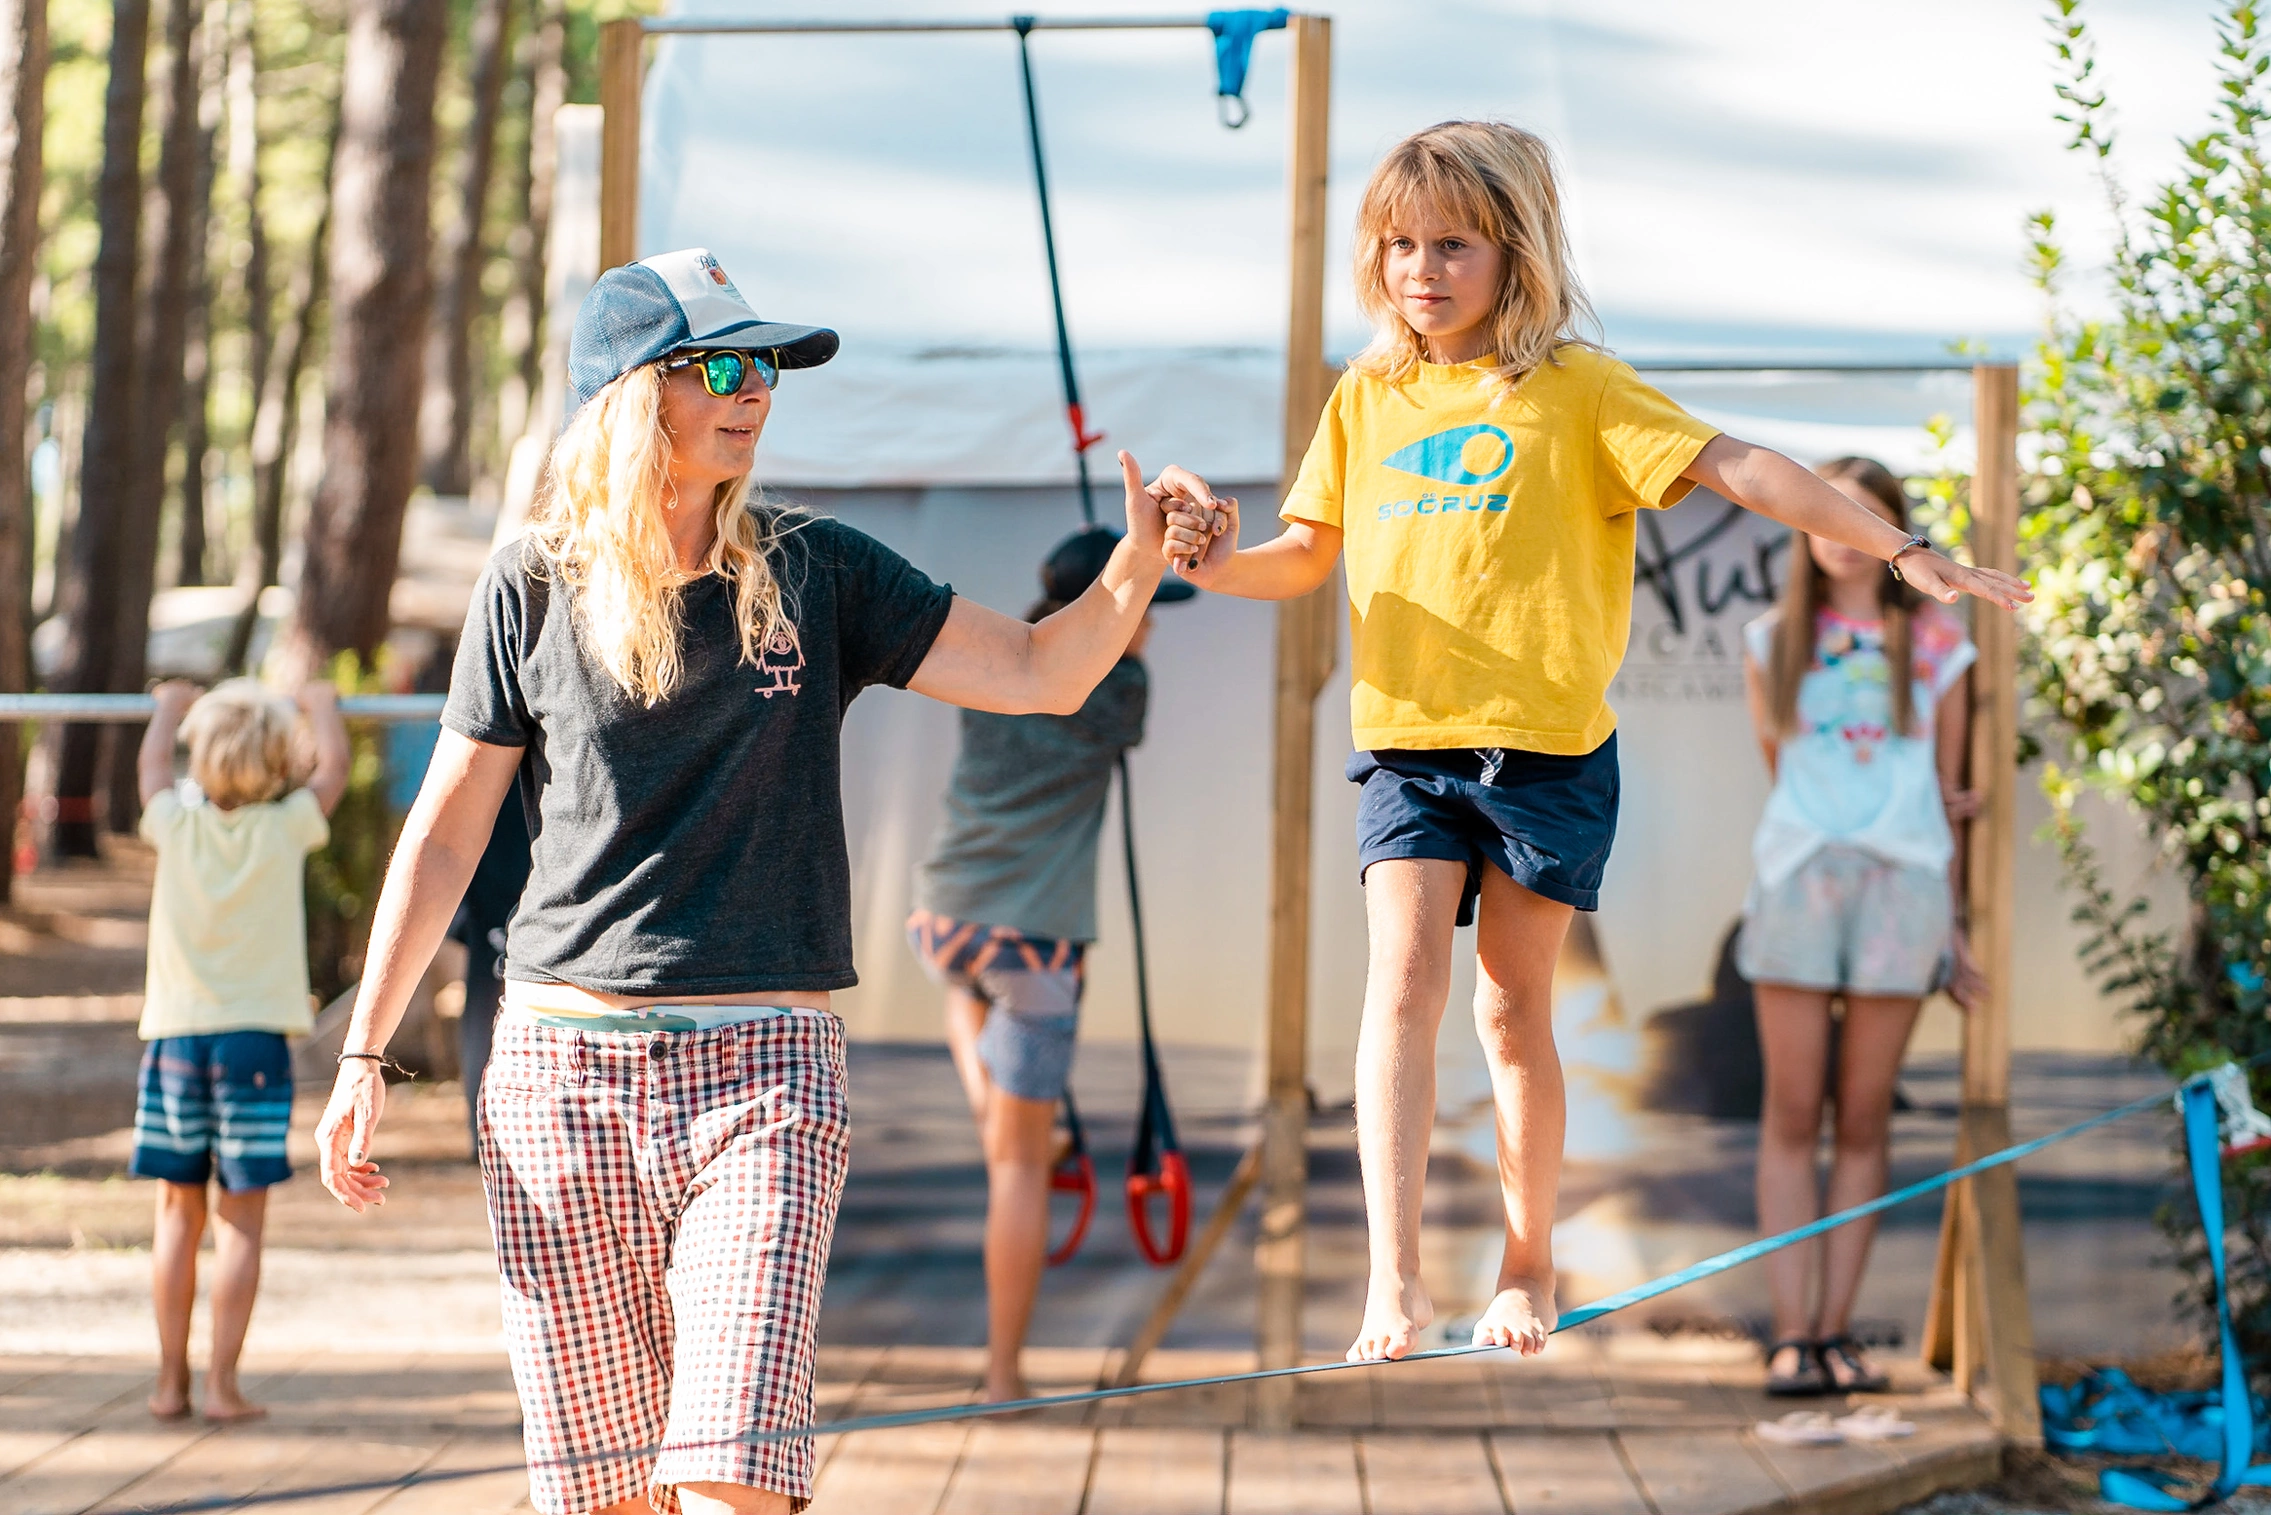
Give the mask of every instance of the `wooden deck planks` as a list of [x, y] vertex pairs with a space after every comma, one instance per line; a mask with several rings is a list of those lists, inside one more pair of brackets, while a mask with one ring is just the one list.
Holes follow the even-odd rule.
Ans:
[[1481, 1434], [1372, 1433], [1359, 1438], [1360, 1459], [1370, 1515], [1506, 1515], [1508, 1508]]
[[1100, 1430], [1088, 1502], [1082, 1515], [1220, 1515], [1224, 1508], [1227, 1437], [1222, 1430], [1166, 1427], [1119, 1427]]
[[138, 1420], [98, 1426], [39, 1457], [0, 1482], [0, 1508], [12, 1515], [78, 1515], [215, 1433], [196, 1420], [156, 1425], [143, 1412]]
[[1635, 1486], [1613, 1436], [1607, 1433], [1541, 1436], [1498, 1434], [1488, 1438], [1510, 1507], [1519, 1515], [1655, 1515]]
[[818, 1478], [808, 1515], [936, 1515], [972, 1431], [969, 1422], [919, 1426], [897, 1431], [854, 1433], [843, 1437]]
[[371, 1515], [502, 1515], [526, 1507], [528, 1482], [523, 1466], [523, 1448], [519, 1436], [485, 1429], [452, 1438], [422, 1465], [403, 1488], [384, 1495], [371, 1508]]
[[1231, 1435], [1226, 1515], [1365, 1515], [1353, 1439], [1345, 1433], [1238, 1431]]
[[[1344, 1423], [1287, 1434], [1248, 1432], [1243, 1392], [1208, 1390], [1101, 1406], [1091, 1422], [979, 1421], [821, 1438], [815, 1515], [1500, 1515], [1744, 1515], [1801, 1508], [1818, 1515], [1876, 1515], [1994, 1475], [2001, 1446], [1990, 1424], [1943, 1385], [1887, 1398], [1920, 1426], [1910, 1440], [1819, 1449], [1760, 1445], [1747, 1427], [1767, 1405], [1746, 1378], [1691, 1363], [1605, 1360], [1464, 1359], [1318, 1377], [1304, 1407]], [[500, 1359], [471, 1357], [305, 1359], [252, 1385], [277, 1411], [265, 1424], [216, 1430], [195, 1422], [159, 1426], [145, 1415], [148, 1375], [132, 1362], [0, 1362], [0, 1468], [0, 1515], [109, 1515], [202, 1502], [215, 1511], [247, 1499], [261, 1515], [504, 1515], [527, 1506], [516, 1410]], [[840, 1413], [872, 1413], [969, 1399], [984, 1360], [972, 1349], [833, 1349], [824, 1360], [818, 1399]], [[1038, 1354], [1027, 1367], [1039, 1392], [1093, 1384], [1111, 1365], [1108, 1354], [1086, 1349]], [[1162, 1353], [1149, 1375], [1180, 1379], [1249, 1366], [1246, 1353]]]
[[1483, 1358], [1452, 1358], [1394, 1370], [1394, 1378], [1384, 1378], [1380, 1386], [1378, 1423], [1381, 1427], [1439, 1430], [1492, 1428], [1503, 1423], [1499, 1399]]
[[1618, 1439], [1646, 1497], [1658, 1510], [1686, 1515], [1742, 1515], [1783, 1502], [1785, 1489], [1752, 1454], [1746, 1433], [1721, 1429], [1690, 1431], [1626, 1431]]
[[975, 1424], [939, 1509], [939, 1515], [1080, 1515], [1094, 1452], [1096, 1431], [1083, 1427], [991, 1422]]

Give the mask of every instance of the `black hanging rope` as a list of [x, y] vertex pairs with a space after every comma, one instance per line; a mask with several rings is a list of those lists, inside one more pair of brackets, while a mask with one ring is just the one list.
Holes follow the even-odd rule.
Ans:
[[1027, 15], [1011, 18], [1018, 42], [1028, 134], [1044, 242], [1064, 403], [1072, 437], [1084, 523], [1092, 526], [1098, 523], [1086, 450], [1103, 436], [1088, 432], [1077, 380], [1062, 291], [1029, 39], [1037, 18]]

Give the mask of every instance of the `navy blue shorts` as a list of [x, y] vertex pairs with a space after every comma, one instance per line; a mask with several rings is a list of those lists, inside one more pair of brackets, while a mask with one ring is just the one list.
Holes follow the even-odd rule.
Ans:
[[285, 1149], [293, 1094], [292, 1060], [285, 1036], [271, 1031], [244, 1030], [162, 1038], [149, 1042], [142, 1062], [131, 1175], [200, 1186], [217, 1174], [221, 1187], [232, 1192], [268, 1187], [292, 1176]]
[[1457, 924], [1472, 924], [1484, 864], [1489, 864], [1537, 895], [1587, 911], [1597, 910], [1599, 887], [1614, 837], [1620, 790], [1615, 733], [1589, 754], [1570, 756], [1506, 749], [1387, 749], [1352, 753], [1345, 768], [1347, 779], [1362, 785], [1358, 815], [1359, 879], [1374, 862], [1396, 859], [1433, 859], [1465, 863], [1468, 873]]

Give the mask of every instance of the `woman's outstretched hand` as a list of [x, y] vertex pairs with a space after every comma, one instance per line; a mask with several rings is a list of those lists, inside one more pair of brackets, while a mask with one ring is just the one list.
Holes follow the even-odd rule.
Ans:
[[325, 1188], [357, 1214], [382, 1203], [389, 1182], [369, 1156], [386, 1094], [381, 1064], [367, 1058], [342, 1059], [333, 1093], [315, 1132], [321, 1178]]
[[2011, 611], [2035, 598], [2031, 587], [2019, 577], [1996, 570], [1968, 566], [1936, 553], [1921, 550], [1904, 554], [1896, 564], [1901, 577], [1917, 590], [1943, 603], [1952, 603], [1966, 593]]

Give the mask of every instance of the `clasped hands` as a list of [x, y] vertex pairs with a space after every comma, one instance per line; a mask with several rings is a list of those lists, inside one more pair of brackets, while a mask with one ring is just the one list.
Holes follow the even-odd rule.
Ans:
[[[1237, 548], [1238, 502], [1234, 497], [1217, 497], [1205, 479], [1177, 465], [1169, 465], [1144, 489], [1164, 515], [1165, 528], [1162, 546], [1166, 556], [1184, 578], [1203, 587], [1213, 570]], [[1217, 542], [1226, 537], [1227, 544], [1217, 548]]]

